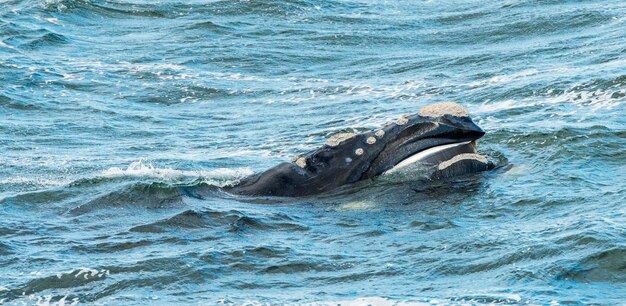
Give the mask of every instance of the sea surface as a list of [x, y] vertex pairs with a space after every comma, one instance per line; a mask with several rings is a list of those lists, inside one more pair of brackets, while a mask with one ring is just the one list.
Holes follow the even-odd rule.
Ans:
[[[0, 304], [180, 305], [313, 303], [317, 305], [430, 303], [501, 304], [623, 304], [626, 297], [626, 1], [381, 1], [355, 0], [0, 0]], [[431, 103], [452, 100], [463, 104], [486, 132], [479, 149], [500, 166], [495, 171], [439, 182], [419, 183], [409, 175], [401, 179], [372, 181], [351, 192], [296, 199], [273, 199], [231, 196], [218, 188], [318, 147], [337, 131], [372, 129]]]

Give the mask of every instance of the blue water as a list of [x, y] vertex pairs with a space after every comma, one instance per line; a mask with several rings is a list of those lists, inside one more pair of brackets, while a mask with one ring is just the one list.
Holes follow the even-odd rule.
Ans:
[[[485, 1], [160, 0], [0, 0], [0, 304], [225, 304], [300, 303], [343, 304], [445, 303], [619, 304], [626, 299], [626, 1]], [[467, 106], [476, 122], [487, 131], [479, 149], [502, 166], [488, 173], [425, 185], [407, 178], [391, 182], [374, 181], [349, 194], [280, 201], [232, 196], [217, 188], [317, 147], [336, 131], [371, 129], [428, 104], [451, 99]]]

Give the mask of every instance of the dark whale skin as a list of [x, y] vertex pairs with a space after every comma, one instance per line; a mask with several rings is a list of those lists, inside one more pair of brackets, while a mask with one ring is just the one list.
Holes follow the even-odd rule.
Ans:
[[[402, 117], [402, 122], [388, 124], [380, 130], [359, 134], [343, 141], [336, 145], [326, 145], [300, 156], [301, 163], [282, 163], [263, 172], [246, 177], [236, 185], [223, 188], [226, 192], [240, 195], [259, 196], [296, 197], [318, 194], [330, 191], [344, 185], [378, 176], [408, 157], [419, 152], [436, 146], [479, 139], [485, 133], [468, 117], [461, 117], [450, 115], [444, 115], [436, 118], [417, 115]], [[486, 169], [489, 167], [471, 167], [479, 170]]]

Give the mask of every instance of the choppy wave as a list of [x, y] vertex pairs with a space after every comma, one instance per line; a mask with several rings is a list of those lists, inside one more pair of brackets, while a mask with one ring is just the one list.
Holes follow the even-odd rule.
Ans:
[[177, 6], [158, 8], [154, 8], [150, 5], [145, 5], [138, 3], [131, 4], [113, 1], [72, 0], [45, 0], [42, 5], [45, 10], [63, 12], [70, 12], [74, 10], [83, 10], [88, 12], [101, 14], [109, 17], [128, 16], [148, 17], [157, 18], [167, 18], [176, 13], [171, 11]]
[[148, 224], [137, 226], [130, 229], [130, 231], [137, 232], [166, 232], [173, 228], [194, 228], [203, 229], [219, 226], [231, 232], [250, 231], [265, 231], [275, 229], [283, 230], [304, 231], [308, 230], [307, 227], [303, 226], [284, 216], [279, 216], [271, 219], [271, 221], [263, 221], [263, 219], [253, 217], [249, 217], [242, 213], [237, 211], [220, 212], [218, 211], [203, 211], [199, 212], [191, 210], [186, 210], [174, 216]]

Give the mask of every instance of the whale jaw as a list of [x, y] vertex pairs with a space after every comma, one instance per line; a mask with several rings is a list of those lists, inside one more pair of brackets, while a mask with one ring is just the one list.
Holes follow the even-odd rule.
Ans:
[[419, 152], [403, 160], [392, 168], [384, 172], [382, 175], [386, 176], [399, 173], [403, 171], [411, 171], [411, 169], [428, 169], [426, 177], [430, 179], [442, 179], [474, 173], [493, 169], [496, 166], [485, 157], [477, 153], [477, 141], [466, 141], [436, 146]]
[[384, 172], [383, 174], [391, 174], [415, 165], [434, 166], [450, 159], [460, 154], [472, 153], [476, 153], [476, 148], [475, 141], [465, 141], [463, 142], [459, 142], [437, 146], [415, 153], [417, 154], [412, 155], [401, 161], [392, 168]]

